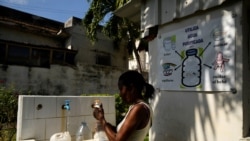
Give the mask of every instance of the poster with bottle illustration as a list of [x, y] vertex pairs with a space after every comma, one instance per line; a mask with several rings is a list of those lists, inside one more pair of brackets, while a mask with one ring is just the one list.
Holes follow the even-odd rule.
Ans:
[[190, 25], [174, 31], [168, 32], [159, 36], [158, 40], [159, 66], [158, 73], [161, 90], [205, 91], [229, 91], [233, 88], [235, 88], [235, 27], [234, 18], [230, 16], [225, 16], [220, 18], [202, 22], [197, 24]]

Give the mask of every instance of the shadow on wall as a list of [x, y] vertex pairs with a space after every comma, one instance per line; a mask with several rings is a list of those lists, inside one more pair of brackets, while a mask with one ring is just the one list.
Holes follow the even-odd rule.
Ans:
[[[204, 93], [182, 92], [174, 92], [176, 93], [168, 92], [162, 92], [162, 94], [158, 95], [154, 100], [156, 104], [154, 108], [154, 115], [161, 116], [154, 118], [152, 130], [152, 138], [155, 140], [163, 140], [161, 139], [172, 141], [188, 141], [186, 140], [198, 141], [199, 137], [203, 136], [204, 141], [206, 141], [209, 139], [207, 133], [210, 132], [212, 133], [214, 140], [216, 140], [218, 131], [216, 122], [218, 122], [216, 118], [220, 119], [220, 120], [224, 118], [230, 122], [230, 116], [234, 115], [235, 112], [235, 117], [237, 120], [237, 112], [235, 108], [241, 101], [237, 98], [239, 95], [236, 96], [231, 94], [225, 93], [208, 94]], [[211, 105], [211, 100], [214, 104], [216, 105]]]

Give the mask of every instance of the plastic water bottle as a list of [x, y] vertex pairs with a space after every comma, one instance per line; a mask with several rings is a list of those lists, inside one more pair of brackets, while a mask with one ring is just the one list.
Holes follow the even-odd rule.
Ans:
[[97, 122], [96, 125], [96, 130], [94, 136], [94, 141], [108, 141], [108, 139], [104, 130], [103, 129], [102, 124], [101, 126], [100, 122]]
[[90, 130], [86, 122], [82, 122], [76, 134], [76, 141], [81, 141], [88, 140], [92, 139], [92, 135]]

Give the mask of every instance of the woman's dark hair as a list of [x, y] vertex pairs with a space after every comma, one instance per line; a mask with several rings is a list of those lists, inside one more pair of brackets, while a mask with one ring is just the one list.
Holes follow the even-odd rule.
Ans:
[[137, 89], [139, 93], [143, 93], [142, 92], [144, 89], [145, 87], [144, 98], [149, 99], [153, 98], [154, 94], [154, 87], [150, 84], [146, 82], [142, 75], [142, 73], [141, 75], [138, 71], [132, 70], [130, 70], [122, 74], [119, 78], [118, 83], [118, 87], [121, 88], [123, 86], [130, 87], [132, 84]]

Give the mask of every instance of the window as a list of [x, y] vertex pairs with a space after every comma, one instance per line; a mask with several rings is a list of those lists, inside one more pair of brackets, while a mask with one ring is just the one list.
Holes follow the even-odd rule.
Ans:
[[23, 47], [15, 45], [9, 45], [8, 47], [7, 60], [8, 64], [24, 65], [28, 65], [29, 61], [29, 55], [30, 49], [26, 47]]
[[64, 54], [66, 54], [62, 51], [53, 51], [52, 59], [52, 63], [55, 64], [63, 64], [64, 62]]
[[31, 58], [30, 65], [33, 66], [45, 67], [49, 67], [50, 65], [50, 50], [40, 49], [32, 49]]
[[65, 61], [67, 64], [75, 64], [75, 59], [76, 53], [71, 52], [67, 52], [66, 54]]
[[14, 65], [18, 65], [40, 67], [46, 67], [46, 68], [50, 67], [51, 63], [55, 64], [66, 65], [75, 65], [75, 59], [76, 51], [71, 51], [67, 49], [62, 49], [45, 47], [26, 45], [15, 43], [6, 43], [2, 41], [2, 43], [0, 40], [0, 63], [4, 63]]
[[0, 43], [0, 63], [4, 63], [6, 52], [6, 45], [2, 43]]
[[68, 64], [74, 65], [75, 63], [75, 58], [76, 52], [62, 51], [55, 51], [54, 49], [52, 57], [52, 63], [55, 64], [59, 64], [70, 65]]
[[111, 58], [109, 54], [97, 54], [96, 57], [96, 64], [110, 66], [111, 64]]

